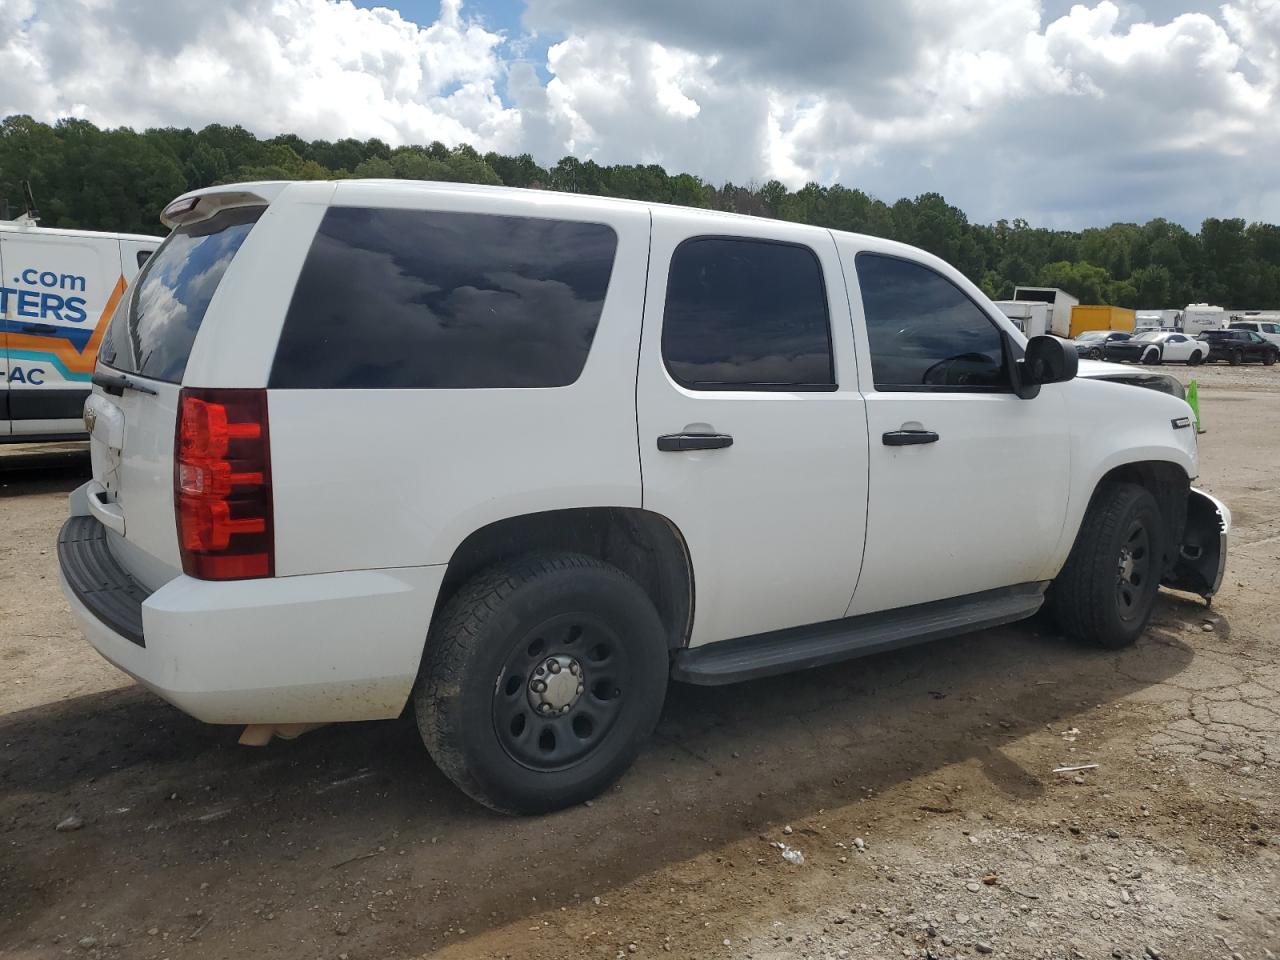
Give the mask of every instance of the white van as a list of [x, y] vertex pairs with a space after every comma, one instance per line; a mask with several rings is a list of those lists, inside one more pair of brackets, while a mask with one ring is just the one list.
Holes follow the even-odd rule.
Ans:
[[99, 344], [113, 310], [142, 263], [159, 245], [162, 238], [40, 227], [26, 217], [0, 223], [0, 358], [0, 443], [63, 439], [83, 434], [82, 408], [89, 391]]

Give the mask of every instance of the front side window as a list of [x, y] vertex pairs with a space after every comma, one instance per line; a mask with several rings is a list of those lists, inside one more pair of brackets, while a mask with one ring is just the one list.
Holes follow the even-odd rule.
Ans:
[[603, 309], [618, 243], [614, 230], [606, 224], [500, 215], [399, 209], [336, 207], [326, 213], [302, 268], [281, 334], [269, 382], [271, 388], [428, 389], [563, 387], [574, 382], [582, 374]]
[[771, 390], [794, 391], [835, 390], [835, 385], [826, 290], [820, 263], [810, 248], [793, 244], [742, 238], [703, 237], [684, 241], [672, 255], [662, 331], [662, 354], [668, 371], [679, 384], [696, 390]]
[[233, 258], [266, 208], [261, 206], [227, 208], [203, 220], [177, 227], [145, 263], [129, 295], [116, 310], [99, 351], [99, 359], [117, 370], [175, 383], [181, 382], [196, 336], [214, 294]]
[[994, 322], [967, 296], [943, 276], [918, 263], [886, 255], [862, 253], [856, 257], [856, 270], [862, 295], [875, 388], [884, 391], [948, 389], [1005, 390], [1010, 386], [1004, 359], [1004, 340]]

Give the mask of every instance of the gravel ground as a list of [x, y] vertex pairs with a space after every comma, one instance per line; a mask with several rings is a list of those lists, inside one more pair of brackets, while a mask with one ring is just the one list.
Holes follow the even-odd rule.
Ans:
[[1201, 382], [1203, 485], [1230, 503], [1236, 525], [1226, 584], [1211, 610], [1185, 595], [1164, 595], [1150, 631], [1134, 648], [1117, 653], [1071, 647], [1042, 619], [813, 672], [727, 688], [673, 688], [655, 741], [619, 787], [590, 805], [532, 821], [497, 818], [465, 800], [429, 763], [408, 720], [331, 727], [259, 750], [236, 746], [237, 730], [202, 725], [179, 714], [103, 662], [79, 638], [57, 589], [53, 542], [69, 492], [89, 470], [82, 446], [0, 451], [0, 957], [201, 958], [745, 957], [766, 958], [1266, 958], [1280, 954], [1280, 610], [1275, 601], [1280, 573], [1280, 375], [1274, 367], [1163, 369]]

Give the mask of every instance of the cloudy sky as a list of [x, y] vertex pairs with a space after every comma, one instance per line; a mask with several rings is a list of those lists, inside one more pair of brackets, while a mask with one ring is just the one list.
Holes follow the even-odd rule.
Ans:
[[0, 116], [21, 111], [45, 120], [71, 115], [111, 126], [242, 124], [263, 136], [288, 131], [310, 138], [379, 137], [391, 143], [442, 141], [513, 153], [528, 151], [545, 165], [568, 153], [602, 162], [656, 162], [712, 180], [845, 183], [888, 200], [938, 190], [980, 222], [1021, 216], [1041, 225], [1076, 226], [1165, 216], [1193, 226], [1210, 214], [1280, 222], [1280, 0], [1100, 0], [788, 0], [408, 0], [388, 5], [342, 0], [0, 0]]

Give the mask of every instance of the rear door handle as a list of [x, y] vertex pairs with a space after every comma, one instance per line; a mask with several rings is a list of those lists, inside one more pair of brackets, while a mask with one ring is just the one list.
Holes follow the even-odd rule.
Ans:
[[937, 432], [926, 430], [897, 430], [883, 433], [882, 438], [884, 445], [893, 446], [903, 446], [927, 444], [937, 442], [940, 438]]
[[727, 448], [733, 444], [732, 436], [720, 434], [673, 434], [657, 437], [657, 446], [659, 451], [668, 452], [720, 449]]

